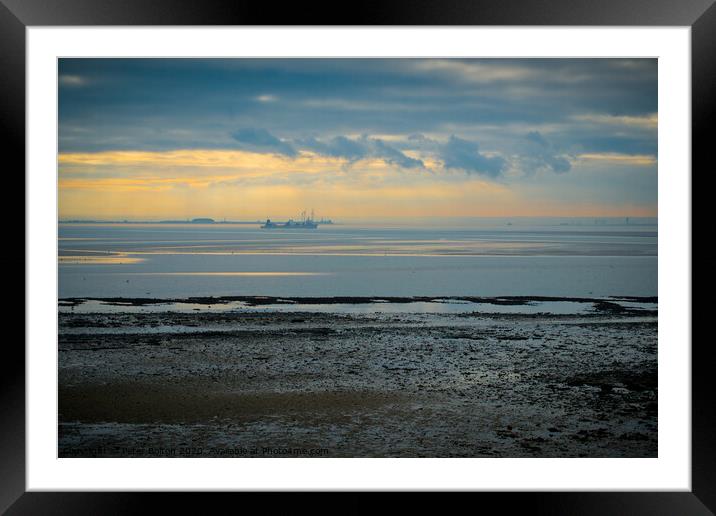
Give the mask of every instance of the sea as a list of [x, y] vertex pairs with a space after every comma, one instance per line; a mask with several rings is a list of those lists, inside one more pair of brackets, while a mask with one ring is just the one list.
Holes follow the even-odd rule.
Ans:
[[370, 296], [474, 296], [478, 297], [519, 296], [580, 297], [658, 296], [658, 223], [656, 219], [515, 219], [482, 219], [454, 221], [342, 223], [319, 225], [318, 229], [262, 229], [259, 224], [125, 223], [59, 223], [58, 228], [58, 298], [182, 298], [202, 296], [297, 296], [301, 297]]

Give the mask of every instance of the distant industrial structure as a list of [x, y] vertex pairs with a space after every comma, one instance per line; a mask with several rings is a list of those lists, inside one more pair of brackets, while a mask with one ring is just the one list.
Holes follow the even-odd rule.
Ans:
[[309, 217], [305, 210], [301, 213], [300, 220], [296, 220], [290, 219], [285, 222], [275, 222], [268, 218], [267, 218], [265, 223], [260, 227], [263, 229], [317, 229], [319, 224], [332, 224], [331, 219], [321, 219], [318, 223], [315, 219], [313, 209]]

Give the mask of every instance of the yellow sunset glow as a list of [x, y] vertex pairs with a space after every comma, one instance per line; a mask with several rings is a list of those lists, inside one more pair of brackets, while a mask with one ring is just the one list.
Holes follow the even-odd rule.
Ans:
[[610, 162], [619, 163], [627, 165], [640, 166], [652, 166], [656, 164], [656, 159], [654, 156], [646, 155], [632, 155], [613, 153], [585, 153], [578, 156], [579, 160], [593, 161]]
[[[229, 150], [176, 150], [157, 152], [131, 151], [112, 151], [93, 153], [64, 153], [59, 156], [59, 203], [60, 219], [98, 218], [103, 219], [154, 219], [208, 217], [232, 220], [249, 220], [296, 217], [303, 209], [316, 208], [317, 214], [334, 218], [379, 217], [435, 217], [568, 215], [581, 216], [621, 214], [625, 207], [574, 202], [570, 203], [539, 202], [501, 182], [458, 172], [447, 173], [439, 169], [440, 161], [424, 157], [425, 168], [403, 169], [379, 159], [365, 159], [351, 163], [344, 159], [303, 152], [294, 157]], [[641, 166], [655, 163], [652, 157], [605, 154], [582, 154], [577, 160]], [[630, 213], [652, 215], [653, 209], [632, 205]]]

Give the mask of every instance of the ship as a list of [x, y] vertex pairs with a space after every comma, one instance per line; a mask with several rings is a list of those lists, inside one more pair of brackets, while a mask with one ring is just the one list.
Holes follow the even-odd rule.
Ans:
[[313, 211], [311, 213], [310, 217], [306, 217], [306, 211], [302, 212], [300, 220], [296, 220], [290, 219], [285, 222], [274, 222], [267, 218], [265, 223], [259, 227], [263, 229], [315, 229], [318, 227], [318, 223], [314, 220]]

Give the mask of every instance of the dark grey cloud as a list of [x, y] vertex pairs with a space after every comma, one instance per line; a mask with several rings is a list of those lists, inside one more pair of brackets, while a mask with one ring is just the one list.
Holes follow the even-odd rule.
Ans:
[[527, 140], [537, 144], [542, 147], [549, 147], [549, 144], [546, 139], [542, 136], [540, 132], [536, 131], [531, 131], [525, 137]]
[[375, 156], [382, 159], [387, 162], [393, 164], [406, 168], [424, 167], [424, 163], [420, 160], [409, 157], [402, 152], [390, 146], [380, 139], [371, 139], [365, 138], [370, 144]]
[[570, 161], [565, 158], [558, 156], [552, 156], [545, 157], [545, 162], [551, 167], [554, 172], [559, 173], [563, 173], [567, 172], [571, 169], [571, 165]]
[[453, 168], [465, 170], [466, 172], [484, 175], [494, 178], [500, 175], [506, 165], [505, 160], [499, 156], [491, 157], [486, 156], [480, 153], [479, 149], [479, 145], [475, 142], [470, 141], [451, 135], [445, 145], [443, 145], [440, 151], [440, 156], [444, 163], [446, 168]]
[[[624, 126], [617, 132], [593, 124], [576, 122], [574, 118], [584, 115], [644, 116], [658, 112], [657, 63], [656, 59], [179, 59], [59, 59], [58, 69], [65, 82], [59, 90], [59, 144], [61, 152], [127, 149], [168, 150], [179, 148], [231, 148], [236, 142], [228, 135], [235, 127], [265, 127], [285, 139], [303, 138], [309, 131], [319, 138], [339, 134], [408, 134], [420, 132], [446, 139], [453, 133], [470, 140], [486, 141], [484, 135], [469, 130], [476, 125], [494, 127], [496, 141], [515, 138], [514, 125], [538, 128], [561, 123], [560, 134], [549, 133], [564, 149], [579, 144], [584, 148], [610, 152], [639, 153], [656, 145], [655, 133]], [[291, 153], [285, 145], [267, 143], [277, 152]], [[78, 139], [67, 128], [83, 128], [86, 134]], [[274, 102], [256, 101], [269, 94]], [[83, 87], [67, 87], [68, 80]], [[505, 147], [494, 147], [505, 154]]]
[[[381, 139], [365, 135], [355, 138], [340, 135], [324, 140], [311, 136], [288, 141], [280, 139], [264, 129], [240, 129], [232, 133], [233, 138], [252, 150], [263, 152], [279, 153], [287, 155], [296, 155], [298, 150], [308, 150], [321, 155], [346, 159], [351, 163], [368, 158], [375, 158], [403, 168], [425, 168], [423, 160], [410, 157], [403, 151], [407, 149], [431, 153], [441, 159], [446, 169], [459, 169], [469, 173], [482, 175], [493, 178], [499, 176], [506, 167], [507, 163], [505, 159], [499, 156], [490, 156], [480, 153], [479, 143], [451, 135], [445, 143], [418, 134], [413, 134], [407, 138], [407, 142], [402, 143], [403, 149], [394, 146]], [[556, 170], [564, 167], [557, 156], [550, 158], [546, 151], [541, 159], [550, 159]]]
[[524, 171], [530, 174], [535, 172], [541, 168], [547, 168], [558, 174], [565, 173], [572, 169], [570, 161], [563, 156], [539, 131], [531, 131], [525, 137], [527, 144], [523, 154], [520, 160]]
[[425, 135], [419, 133], [415, 133], [408, 136], [406, 144], [405, 143], [406, 148], [416, 148], [424, 151], [433, 152], [437, 152], [441, 149], [442, 145], [440, 142], [434, 139], [426, 137]]
[[297, 155], [296, 149], [288, 143], [281, 140], [265, 129], [257, 128], [243, 128], [235, 131], [231, 133], [231, 137], [243, 148], [254, 151], [265, 152], [280, 154], [292, 157]]
[[369, 155], [368, 149], [362, 142], [350, 139], [344, 136], [337, 136], [324, 141], [321, 141], [313, 137], [306, 138], [297, 140], [296, 143], [303, 148], [307, 149], [322, 155], [346, 159], [352, 162], [365, 158]]
[[298, 147], [315, 152], [322, 155], [347, 159], [350, 163], [367, 158], [377, 158], [389, 163], [405, 168], [419, 168], [424, 167], [424, 163], [420, 160], [409, 157], [400, 150], [388, 144], [382, 140], [364, 135], [358, 138], [349, 138], [345, 136], [338, 136], [325, 140], [319, 140], [314, 137], [304, 138], [295, 140], [294, 144]]

